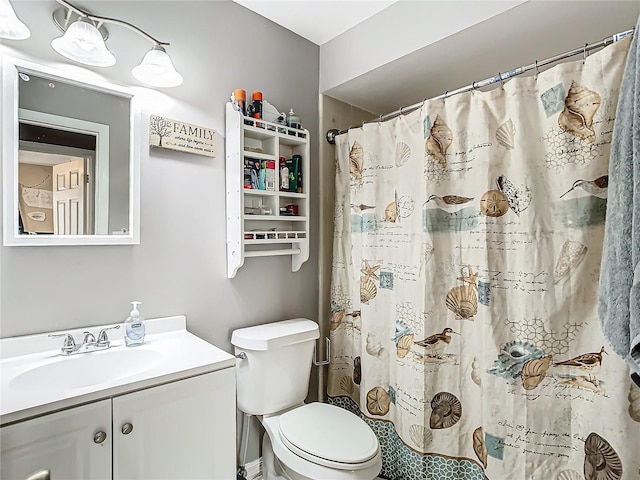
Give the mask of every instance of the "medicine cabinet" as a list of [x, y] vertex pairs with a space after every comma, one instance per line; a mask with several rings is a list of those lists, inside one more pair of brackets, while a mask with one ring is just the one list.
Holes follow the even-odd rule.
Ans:
[[229, 101], [226, 106], [226, 163], [227, 219], [227, 276], [232, 279], [247, 257], [286, 255], [292, 256], [292, 272], [298, 271], [309, 256], [309, 180], [310, 161], [309, 132], [304, 129], [297, 129], [259, 119], [243, 116]]

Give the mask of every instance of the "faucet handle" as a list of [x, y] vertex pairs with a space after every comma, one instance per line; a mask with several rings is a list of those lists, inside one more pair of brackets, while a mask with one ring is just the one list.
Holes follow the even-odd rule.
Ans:
[[61, 350], [61, 355], [68, 355], [74, 352], [76, 347], [75, 341], [73, 336], [69, 333], [53, 334], [50, 333], [47, 337], [54, 338], [64, 337], [64, 341]]
[[99, 332], [97, 343], [98, 346], [108, 346], [110, 343], [109, 339], [107, 335], [107, 331], [112, 330], [119, 329], [120, 325], [104, 328]]
[[89, 344], [93, 344], [96, 342], [96, 338], [92, 332], [88, 331], [84, 331], [83, 334], [84, 335], [83, 340], [83, 345]]

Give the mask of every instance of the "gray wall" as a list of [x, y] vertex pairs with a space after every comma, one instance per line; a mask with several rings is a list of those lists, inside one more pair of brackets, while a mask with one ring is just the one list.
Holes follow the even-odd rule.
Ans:
[[[188, 330], [230, 352], [230, 331], [240, 327], [299, 316], [317, 320], [318, 290], [318, 191], [311, 191], [311, 257], [298, 273], [292, 273], [289, 257], [249, 258], [233, 280], [226, 279], [224, 108], [232, 89], [261, 90], [268, 101], [284, 112], [292, 107], [301, 115], [304, 126], [312, 132], [311, 176], [318, 175], [318, 47], [230, 1], [173, 1], [135, 2], [84, 1], [75, 2], [97, 14], [130, 21], [162, 41], [172, 42], [167, 50], [185, 80], [183, 85], [173, 89], [155, 90], [135, 88], [143, 110], [140, 128], [143, 143], [147, 146], [149, 115], [156, 114], [218, 130], [218, 155], [213, 158], [144, 147], [141, 156], [141, 245], [135, 246], [39, 247], [1, 247], [0, 252], [0, 336], [5, 337], [123, 321], [129, 312], [129, 300], [142, 300], [141, 312], [148, 318], [186, 313]], [[59, 34], [51, 20], [51, 12], [60, 5], [53, 1], [17, 1], [12, 2], [19, 17], [31, 27], [32, 37], [25, 41], [2, 41], [0, 53], [52, 65], [72, 71], [78, 67], [51, 50], [50, 41]], [[139, 85], [130, 73], [152, 44], [125, 28], [109, 24], [110, 36], [107, 44], [119, 63], [107, 69], [88, 67], [105, 80], [127, 86]]]

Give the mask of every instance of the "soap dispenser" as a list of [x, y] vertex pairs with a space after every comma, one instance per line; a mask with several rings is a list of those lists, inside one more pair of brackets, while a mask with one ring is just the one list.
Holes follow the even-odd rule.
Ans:
[[128, 347], [141, 345], [144, 343], [145, 331], [144, 319], [141, 317], [137, 307], [142, 302], [136, 301], [132, 301], [131, 303], [133, 307], [128, 318], [124, 321], [125, 330], [124, 335], [125, 343]]
[[294, 112], [293, 108], [291, 108], [289, 113], [287, 116], [287, 126], [291, 127], [292, 128], [300, 129], [302, 128], [301, 123], [301, 117], [294, 113]]

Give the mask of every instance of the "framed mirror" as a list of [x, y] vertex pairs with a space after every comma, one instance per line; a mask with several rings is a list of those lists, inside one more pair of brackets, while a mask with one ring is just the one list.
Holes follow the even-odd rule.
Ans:
[[139, 244], [139, 164], [140, 142], [138, 133], [139, 113], [134, 95], [128, 89], [101, 81], [73, 78], [58, 70], [18, 59], [3, 56], [2, 69], [2, 154], [3, 176], [3, 237], [5, 246]]

